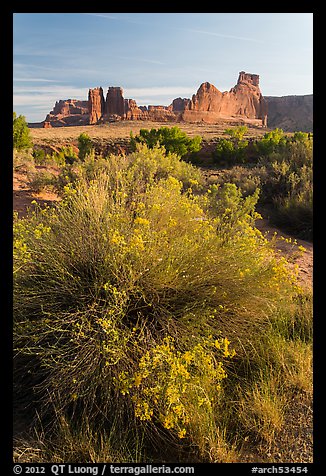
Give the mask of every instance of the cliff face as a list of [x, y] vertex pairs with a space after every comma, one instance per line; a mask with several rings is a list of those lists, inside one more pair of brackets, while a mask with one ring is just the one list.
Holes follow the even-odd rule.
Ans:
[[313, 95], [304, 95], [302, 96], [265, 97], [268, 107], [268, 127], [273, 128], [279, 127], [285, 131], [293, 131], [313, 132]]
[[134, 99], [125, 99], [123, 95], [123, 89], [119, 87], [109, 87], [105, 100], [102, 87], [89, 89], [88, 101], [82, 101], [70, 100], [57, 102], [53, 110], [45, 120], [52, 125], [60, 125], [95, 124], [101, 122], [121, 120], [183, 121], [188, 122], [200, 122], [215, 123], [222, 119], [239, 119], [243, 122], [251, 123], [262, 126], [266, 126], [267, 111], [266, 104], [259, 87], [259, 75], [240, 72], [237, 84], [228, 92], [221, 92], [213, 85], [207, 82], [202, 84], [192, 99], [182, 98], [177, 98], [168, 106], [161, 106], [152, 105], [139, 107]]

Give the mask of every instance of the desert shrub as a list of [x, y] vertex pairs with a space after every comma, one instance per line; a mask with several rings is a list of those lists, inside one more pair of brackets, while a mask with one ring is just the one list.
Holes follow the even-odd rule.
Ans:
[[79, 152], [78, 156], [81, 161], [84, 161], [87, 156], [93, 153], [94, 153], [94, 149], [93, 144], [91, 139], [87, 133], [81, 133], [78, 137], [78, 146]]
[[25, 150], [31, 148], [33, 145], [28, 126], [25, 117], [21, 115], [17, 116], [15, 112], [13, 114], [13, 145], [14, 149], [19, 150]]
[[48, 159], [44, 149], [40, 148], [34, 148], [32, 154], [34, 158], [35, 164], [40, 165], [44, 165], [47, 163], [47, 159]]
[[244, 135], [247, 133], [248, 129], [246, 126], [238, 126], [238, 127], [227, 129], [224, 132], [225, 135], [229, 135], [231, 137], [228, 139], [221, 138], [217, 144], [215, 150], [213, 154], [214, 160], [217, 164], [226, 165], [232, 165], [244, 162], [247, 157], [248, 141], [244, 139]]
[[14, 171], [18, 171], [24, 173], [31, 173], [35, 172], [35, 163], [34, 158], [30, 150], [18, 150], [14, 149], [13, 154], [13, 165]]
[[224, 164], [230, 165], [244, 162], [247, 156], [248, 140], [241, 140], [237, 138], [227, 139], [222, 138], [218, 142], [215, 149], [214, 154], [214, 159], [217, 164]]
[[30, 187], [33, 191], [38, 193], [46, 188], [51, 187], [56, 184], [56, 179], [55, 175], [50, 172], [46, 170], [40, 170], [30, 175], [30, 178], [29, 183]]
[[[214, 180], [217, 185], [228, 181], [237, 185], [242, 191], [244, 195], [252, 194], [256, 188], [260, 188], [259, 206], [267, 208], [272, 222], [298, 237], [306, 239], [312, 239], [313, 190], [312, 191], [313, 175], [312, 161], [313, 157], [313, 140], [311, 134], [297, 132], [291, 137], [286, 137], [281, 130], [277, 129], [265, 134], [264, 138], [251, 145], [256, 151], [258, 161], [256, 167], [234, 166], [230, 170], [225, 170]], [[217, 146], [225, 163], [229, 160], [233, 160], [236, 156], [234, 145], [232, 141], [223, 138]]]
[[141, 129], [138, 135], [134, 137], [131, 132], [130, 142], [133, 149], [136, 150], [136, 144], [139, 143], [146, 144], [150, 149], [158, 145], [163, 146], [167, 152], [174, 153], [181, 157], [191, 153], [199, 152], [202, 139], [199, 135], [193, 138], [189, 138], [186, 133], [176, 126], [173, 127], [162, 127], [158, 129], [151, 128], [151, 130]]
[[238, 234], [244, 231], [244, 227], [253, 226], [256, 219], [261, 217], [255, 210], [259, 195], [259, 188], [255, 189], [254, 193], [244, 198], [240, 189], [233, 183], [225, 183], [220, 187], [213, 185], [208, 189], [208, 209], [213, 216], [216, 216], [216, 224], [219, 236], [229, 240]]
[[262, 204], [272, 205], [271, 218], [274, 223], [284, 228], [288, 231], [296, 234], [296, 236], [307, 239], [312, 239], [313, 197], [313, 143], [310, 135], [302, 133], [296, 133], [292, 140], [290, 138], [283, 147], [282, 153], [278, 152], [274, 152], [261, 159], [261, 164], [266, 168], [267, 174], [265, 179], [262, 184]]
[[[64, 167], [59, 174], [57, 185], [57, 189], [62, 192], [65, 186], [69, 183], [73, 184], [82, 177], [91, 180], [95, 178], [99, 172], [106, 172], [111, 178], [113, 187], [115, 182], [120, 180], [122, 174], [128, 175], [130, 181], [134, 181], [136, 188], [136, 184], [141, 184], [142, 190], [152, 183], [171, 176], [182, 182], [184, 191], [190, 188], [194, 191], [201, 190], [203, 183], [203, 179], [198, 169], [185, 161], [181, 160], [179, 156], [173, 153], [166, 154], [164, 148], [156, 146], [151, 149], [145, 144], [137, 144], [135, 152], [127, 156], [120, 156], [110, 155], [106, 157], [97, 157], [89, 156], [81, 163], [77, 163]], [[134, 190], [130, 187], [126, 193], [133, 193], [134, 196], [140, 190]]]
[[[14, 326], [16, 383], [27, 393], [27, 402], [38, 402], [38, 413], [41, 419], [51, 418], [53, 406], [68, 418], [74, 417], [81, 424], [85, 419], [100, 432], [117, 425], [120, 435], [127, 431], [150, 448], [169, 442], [172, 449], [181, 442], [198, 450], [201, 460], [209, 460], [218, 447], [219, 423], [219, 396], [226, 380], [225, 366], [231, 356], [226, 338], [232, 334], [232, 340], [257, 328], [276, 302], [288, 301], [298, 290], [285, 261], [277, 258], [267, 242], [252, 226], [256, 196], [243, 199], [234, 186], [200, 196], [184, 192], [182, 183], [170, 174], [158, 172], [163, 158], [161, 149], [149, 150], [143, 146], [121, 165], [119, 159], [108, 161], [110, 171], [98, 173], [91, 180], [84, 176], [76, 182], [65, 187], [65, 197], [56, 207], [37, 210], [27, 218], [15, 221], [15, 269]], [[171, 154], [166, 156], [178, 166], [178, 160]], [[149, 157], [158, 159], [146, 162]]]
[[294, 193], [284, 197], [278, 197], [274, 199], [275, 208], [272, 214], [272, 222], [279, 226], [283, 229], [303, 239], [312, 240], [313, 234], [313, 200], [312, 191], [311, 189], [304, 192]]
[[225, 129], [224, 134], [226, 134], [235, 139], [239, 141], [242, 141], [244, 136], [248, 131], [248, 127], [246, 126], [238, 126], [234, 128]]
[[[72, 146], [63, 146], [59, 151], [52, 154], [52, 160], [58, 165], [62, 167], [66, 165], [66, 164], [71, 165], [75, 163], [78, 159], [78, 156], [75, 151], [74, 151]], [[88, 153], [90, 152], [86, 152], [84, 153]]]
[[245, 197], [254, 193], [256, 189], [260, 187], [262, 182], [266, 179], [266, 169], [262, 166], [257, 166], [250, 168], [244, 166], [236, 165], [229, 169], [225, 169], [218, 175], [214, 177], [210, 177], [209, 182], [210, 185], [221, 185], [224, 183], [232, 183], [236, 185], [240, 189], [243, 196]]
[[228, 140], [223, 139], [219, 141], [216, 147], [215, 156], [216, 162], [223, 162], [229, 164], [236, 163], [240, 163], [244, 161], [245, 157], [245, 153], [247, 145], [247, 141], [243, 141], [235, 142]]

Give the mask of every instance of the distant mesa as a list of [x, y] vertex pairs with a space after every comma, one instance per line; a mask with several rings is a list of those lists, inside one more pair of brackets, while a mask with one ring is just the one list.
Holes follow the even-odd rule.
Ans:
[[279, 127], [285, 131], [298, 131], [313, 132], [313, 94], [308, 95], [293, 95], [278, 97], [265, 97], [268, 105], [268, 126], [271, 128]]
[[221, 92], [213, 85], [207, 82], [203, 83], [191, 98], [175, 98], [169, 106], [158, 105], [138, 106], [134, 99], [124, 99], [122, 88], [110, 86], [105, 97], [102, 86], [89, 90], [87, 102], [74, 99], [60, 100], [56, 102], [52, 111], [46, 117], [42, 127], [53, 127], [94, 124], [127, 120], [174, 121], [216, 123], [222, 119], [229, 120], [239, 120], [261, 126], [267, 126], [267, 104], [261, 93], [259, 86], [259, 76], [241, 71], [239, 75], [238, 82], [230, 91]]

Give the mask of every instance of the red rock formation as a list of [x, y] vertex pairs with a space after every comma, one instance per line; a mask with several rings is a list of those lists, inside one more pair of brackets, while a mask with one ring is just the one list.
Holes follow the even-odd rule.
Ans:
[[250, 122], [258, 122], [266, 126], [267, 110], [267, 106], [259, 87], [259, 76], [247, 73], [240, 72], [237, 85], [228, 92], [221, 92], [214, 86], [207, 82], [202, 84], [189, 103], [185, 105], [184, 111], [182, 115], [182, 119], [187, 122], [195, 122], [202, 121], [210, 123], [218, 122], [219, 119], [242, 118]]
[[229, 92], [222, 92], [208, 82], [202, 84], [192, 99], [180, 98], [175, 98], [170, 106], [138, 106], [135, 100], [123, 98], [123, 89], [119, 87], [109, 87], [105, 101], [102, 88], [89, 89], [88, 101], [67, 100], [57, 102], [53, 110], [45, 120], [56, 126], [63, 125], [95, 124], [101, 121], [132, 120], [175, 121], [197, 122], [202, 121], [209, 123], [216, 123], [222, 120], [236, 120], [266, 126], [267, 110], [267, 104], [262, 95], [259, 86], [259, 75], [247, 73], [241, 71], [237, 83]]
[[101, 87], [97, 87], [99, 88], [89, 89], [88, 100], [89, 123], [90, 124], [95, 124], [99, 122], [102, 117], [104, 113], [104, 107], [105, 105], [103, 93], [103, 89]]
[[125, 110], [124, 119], [129, 120], [143, 120], [148, 119], [147, 107], [138, 107], [136, 101], [132, 99], [125, 99], [124, 102], [124, 106]]
[[123, 89], [120, 87], [109, 87], [108, 90], [106, 98], [106, 103], [105, 114], [109, 116], [110, 115], [115, 115], [115, 114], [122, 117], [123, 118], [125, 114], [125, 108], [123, 94]]
[[50, 114], [51, 115], [60, 116], [64, 116], [80, 114], [88, 114], [88, 101], [83, 101], [72, 99], [66, 100], [60, 100], [56, 102], [54, 107]]
[[176, 115], [172, 110], [172, 104], [169, 106], [156, 106], [152, 105], [148, 106], [148, 115], [150, 120], [157, 121], [175, 121], [176, 119]]
[[83, 125], [87, 124], [89, 119], [88, 108], [88, 101], [82, 101], [74, 99], [69, 99], [67, 100], [61, 100], [56, 102], [54, 107], [52, 111], [46, 116], [45, 122], [49, 122], [51, 126], [58, 127], [58, 126], [75, 125]]
[[144, 106], [138, 106], [135, 100], [131, 99], [125, 99], [125, 111], [124, 118], [127, 120], [142, 120], [165, 121], [175, 121], [176, 117], [172, 110], [172, 105], [168, 106], [161, 106], [149, 105], [148, 107]]
[[183, 112], [188, 105], [189, 105], [190, 99], [186, 98], [182, 98], [180, 97], [175, 99], [174, 99], [172, 103], [172, 110], [175, 112]]
[[44, 121], [43, 124], [43, 126], [41, 127], [46, 128], [50, 128], [52, 127], [51, 122], [47, 121]]

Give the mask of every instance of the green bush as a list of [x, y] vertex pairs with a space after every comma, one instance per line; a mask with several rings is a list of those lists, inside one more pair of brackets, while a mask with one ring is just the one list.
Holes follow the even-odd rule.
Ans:
[[217, 144], [214, 154], [214, 158], [216, 163], [221, 164], [226, 164], [230, 165], [238, 163], [242, 163], [245, 162], [248, 143], [249, 142], [245, 140], [227, 139], [220, 139]]
[[286, 146], [287, 140], [285, 135], [282, 129], [277, 128], [273, 130], [264, 134], [263, 138], [255, 142], [255, 148], [259, 156], [265, 156], [270, 154], [274, 152], [281, 151]]
[[261, 165], [265, 168], [267, 173], [262, 185], [262, 203], [271, 206], [271, 218], [274, 223], [282, 227], [289, 232], [295, 233], [298, 237], [306, 239], [312, 239], [313, 199], [313, 144], [312, 137], [302, 133], [298, 134], [291, 139], [287, 140], [286, 145], [282, 147], [282, 152], [274, 152], [261, 159]]
[[[243, 167], [235, 166], [228, 170], [224, 170], [215, 181], [216, 185], [228, 181], [237, 185], [245, 195], [252, 194], [256, 188], [260, 187], [260, 196], [258, 205], [268, 208], [271, 220], [279, 226], [301, 238], [312, 239], [312, 221], [313, 145], [313, 139], [311, 134], [296, 132], [292, 137], [284, 135], [283, 131], [277, 128], [273, 131], [266, 133], [262, 139], [250, 145], [250, 151], [248, 146], [238, 149], [234, 139], [221, 139], [217, 145], [215, 158], [222, 164], [231, 164], [244, 163]], [[256, 155], [257, 165], [253, 167], [246, 167], [245, 160], [251, 157], [252, 150]], [[237, 136], [237, 130], [232, 135]], [[225, 131], [230, 134], [233, 130]]]
[[261, 183], [265, 180], [266, 176], [266, 169], [261, 166], [257, 166], [250, 168], [243, 166], [236, 165], [229, 169], [225, 169], [220, 175], [209, 177], [209, 183], [212, 184], [221, 185], [226, 182], [235, 184], [241, 191], [242, 195], [246, 197], [246, 196], [254, 194], [255, 190], [261, 187]]
[[28, 126], [25, 117], [21, 115], [17, 117], [16, 113], [14, 111], [13, 116], [13, 145], [14, 149], [19, 150], [23, 150], [31, 148], [33, 145]]
[[40, 165], [45, 165], [47, 162], [47, 157], [45, 152], [44, 149], [40, 148], [34, 148], [32, 154], [34, 158], [35, 164]]
[[192, 139], [188, 137], [186, 133], [176, 126], [172, 127], [162, 127], [158, 129], [151, 128], [151, 130], [143, 129], [140, 130], [139, 135], [134, 137], [132, 133], [130, 141], [132, 148], [136, 151], [136, 144], [139, 143], [146, 144], [150, 149], [158, 145], [164, 146], [166, 152], [176, 153], [179, 157], [183, 157], [188, 154], [198, 152], [200, 149], [202, 139], [200, 136], [196, 136]]
[[238, 163], [243, 163], [247, 157], [248, 141], [243, 138], [246, 133], [248, 129], [246, 126], [239, 126], [239, 127], [227, 129], [223, 133], [231, 137], [228, 139], [221, 138], [217, 144], [213, 156], [216, 163], [223, 165], [223, 164], [232, 165]]
[[94, 153], [94, 149], [93, 144], [91, 139], [87, 133], [81, 133], [78, 137], [78, 146], [79, 152], [78, 156], [81, 161], [84, 161], [88, 155], [90, 155]]
[[238, 127], [226, 129], [224, 132], [224, 134], [231, 135], [229, 136], [239, 141], [242, 141], [244, 136], [248, 131], [248, 127], [246, 126], [238, 126]]

